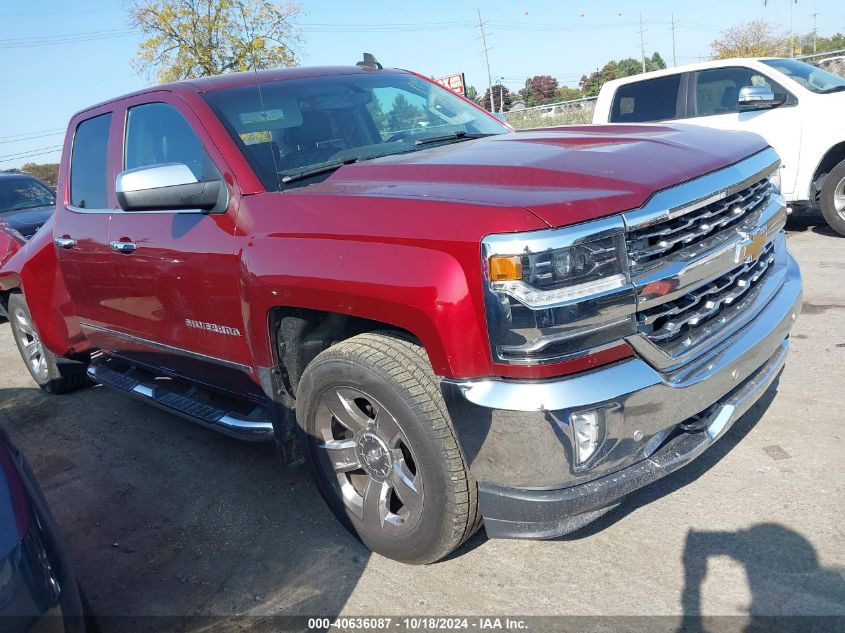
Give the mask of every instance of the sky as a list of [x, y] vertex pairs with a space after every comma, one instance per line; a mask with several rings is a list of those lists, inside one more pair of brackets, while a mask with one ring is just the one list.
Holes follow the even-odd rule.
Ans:
[[[643, 24], [646, 53], [659, 52], [670, 66], [673, 62], [671, 23], [674, 15], [676, 64], [692, 63], [709, 54], [710, 42], [729, 26], [763, 17], [788, 32], [791, 18], [795, 33], [812, 31], [814, 12], [819, 36], [845, 31], [845, 4], [840, 0], [729, 0], [670, 2], [655, 0], [492, 0], [469, 2], [458, 0], [357, 0], [299, 0], [304, 13], [299, 22], [304, 41], [298, 55], [302, 65], [340, 65], [358, 61], [364, 51], [373, 53], [386, 66], [411, 69], [435, 77], [464, 72], [468, 83], [482, 92], [488, 85], [478, 21], [478, 9], [485, 24], [492, 78], [514, 90], [522, 88], [527, 77], [544, 74], [557, 78], [561, 85], [577, 86], [580, 77], [604, 65], [608, 60], [640, 56], [639, 19]], [[155, 83], [151, 77], [136, 74], [130, 63], [143, 36], [132, 28], [122, 0], [0, 0], [0, 170], [31, 162], [56, 162], [68, 119], [79, 109]]]

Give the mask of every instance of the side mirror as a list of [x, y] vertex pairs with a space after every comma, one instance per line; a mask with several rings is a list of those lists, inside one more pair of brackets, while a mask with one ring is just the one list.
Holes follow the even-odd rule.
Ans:
[[740, 89], [738, 96], [738, 105], [742, 107], [761, 108], [770, 108], [780, 105], [784, 100], [771, 91], [770, 88], [763, 86], [745, 86]]
[[137, 168], [121, 172], [116, 179], [116, 195], [121, 209], [128, 212], [199, 210], [206, 213], [224, 213], [228, 205], [228, 189], [221, 179], [199, 182], [187, 165], [179, 163], [171, 163]]

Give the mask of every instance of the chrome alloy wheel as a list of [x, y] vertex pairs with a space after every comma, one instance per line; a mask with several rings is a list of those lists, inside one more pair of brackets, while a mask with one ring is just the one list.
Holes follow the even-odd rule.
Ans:
[[845, 178], [842, 178], [833, 191], [833, 202], [834, 208], [839, 216], [845, 220]]
[[386, 533], [404, 533], [412, 529], [420, 519], [424, 503], [423, 481], [407, 439], [393, 415], [373, 397], [353, 387], [333, 387], [324, 392], [319, 399], [315, 421], [320, 467], [326, 471], [329, 481], [336, 480], [342, 500], [349, 514], [368, 526]]
[[18, 330], [22, 347], [21, 350], [23, 358], [30, 370], [39, 382], [45, 382], [48, 378], [48, 370], [46, 354], [39, 337], [34, 327], [25, 311], [19, 307], [14, 311], [13, 318], [13, 326]]

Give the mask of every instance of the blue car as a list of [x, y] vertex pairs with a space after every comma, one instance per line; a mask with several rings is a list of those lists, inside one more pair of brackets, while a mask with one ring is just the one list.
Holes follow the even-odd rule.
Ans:
[[11, 442], [6, 432], [0, 426], [0, 630], [4, 633], [28, 633], [38, 631], [48, 631], [60, 633], [82, 633], [86, 629], [80, 591], [70, 566], [68, 558], [43, 494], [22, 454]]

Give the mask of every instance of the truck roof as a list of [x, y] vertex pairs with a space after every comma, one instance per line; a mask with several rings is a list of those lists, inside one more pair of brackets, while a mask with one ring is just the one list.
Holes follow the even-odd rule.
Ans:
[[220, 75], [183, 80], [169, 83], [153, 85], [94, 104], [76, 113], [74, 117], [89, 110], [120, 101], [126, 98], [158, 91], [184, 92], [203, 93], [254, 84], [257, 76], [260, 83], [315, 77], [344, 75], [375, 72], [384, 73], [397, 73], [408, 72], [397, 69], [386, 68], [378, 71], [367, 70], [357, 66], [321, 66], [317, 67], [303, 67], [268, 69], [264, 70], [229, 73]]
[[620, 78], [608, 81], [602, 87], [602, 91], [607, 86], [614, 87], [628, 83], [641, 81], [647, 79], [686, 72], [714, 68], [718, 68], [737, 65], [752, 65], [772, 59], [779, 59], [775, 57], [755, 57], [753, 58], [731, 58], [706, 61], [682, 65]]

